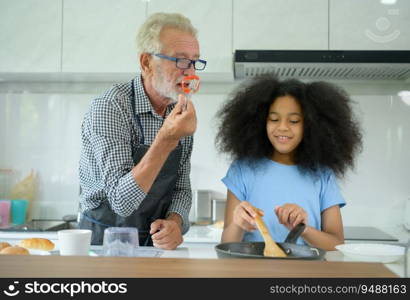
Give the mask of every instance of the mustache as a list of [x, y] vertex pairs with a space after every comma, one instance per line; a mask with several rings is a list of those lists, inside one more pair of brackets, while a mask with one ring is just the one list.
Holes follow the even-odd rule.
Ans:
[[181, 76], [177, 78], [176, 83], [177, 84], [181, 84], [184, 77], [185, 76]]

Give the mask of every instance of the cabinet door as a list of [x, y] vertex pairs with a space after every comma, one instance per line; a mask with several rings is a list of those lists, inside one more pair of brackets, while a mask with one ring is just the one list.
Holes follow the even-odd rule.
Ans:
[[330, 49], [335, 50], [410, 50], [410, 1], [406, 0], [389, 1], [371, 0], [342, 0], [330, 0], [329, 4], [330, 8]]
[[148, 2], [148, 15], [157, 12], [175, 12], [183, 14], [190, 19], [193, 25], [198, 31], [198, 39], [200, 44], [201, 58], [207, 60], [207, 66], [205, 70], [197, 73], [202, 77], [200, 78], [211, 76], [215, 81], [222, 77], [218, 77], [217, 73], [225, 73], [232, 78], [232, 1], [226, 0], [197, 0], [193, 1], [185, 0], [152, 0]]
[[61, 64], [61, 24], [62, 0], [0, 0], [0, 72], [59, 72]]
[[137, 29], [145, 20], [146, 2], [139, 0], [64, 0], [63, 41], [63, 72], [84, 72], [88, 73], [99, 72], [137, 72], [139, 69], [135, 41]]
[[233, 0], [233, 40], [234, 50], [241, 49], [268, 50], [280, 49], [291, 50], [299, 49], [314, 50], [328, 50], [328, 0], [277, 0], [273, 1], [259, 0]]

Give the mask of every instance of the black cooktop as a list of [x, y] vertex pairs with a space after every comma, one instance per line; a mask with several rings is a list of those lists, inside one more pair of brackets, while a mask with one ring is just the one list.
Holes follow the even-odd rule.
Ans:
[[0, 231], [28, 231], [26, 232], [35, 231], [56, 231], [69, 228], [68, 227], [68, 223], [62, 220], [32, 220], [32, 221], [19, 225], [12, 225], [12, 223], [9, 227], [1, 228], [0, 227]]
[[344, 226], [344, 234], [345, 240], [359, 240], [368, 241], [366, 240], [373, 241], [392, 241], [397, 243], [398, 239], [391, 235], [377, 228], [373, 227], [350, 226], [346, 226], [345, 228]]

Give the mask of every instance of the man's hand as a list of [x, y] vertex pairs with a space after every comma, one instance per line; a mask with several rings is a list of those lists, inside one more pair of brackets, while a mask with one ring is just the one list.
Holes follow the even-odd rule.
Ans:
[[[160, 139], [177, 144], [179, 140], [183, 137], [193, 135], [196, 129], [197, 123], [196, 114], [195, 109], [191, 101], [187, 100], [185, 96], [181, 94], [178, 97], [178, 101], [177, 103], [171, 112], [166, 118], [163, 125], [158, 133]], [[185, 101], [187, 101], [187, 106], [186, 110], [184, 109]]]
[[152, 234], [153, 245], [158, 248], [169, 250], [174, 250], [179, 245], [183, 242], [182, 234], [181, 230], [181, 226], [176, 220], [170, 219], [165, 220], [163, 219], [158, 219], [151, 223], [150, 234]]

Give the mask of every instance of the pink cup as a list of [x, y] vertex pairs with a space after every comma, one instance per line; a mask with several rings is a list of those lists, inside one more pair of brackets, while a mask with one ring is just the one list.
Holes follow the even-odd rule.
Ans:
[[11, 201], [9, 200], [0, 200], [0, 227], [8, 227], [9, 223], [11, 206]]

